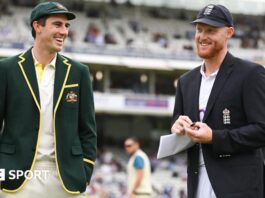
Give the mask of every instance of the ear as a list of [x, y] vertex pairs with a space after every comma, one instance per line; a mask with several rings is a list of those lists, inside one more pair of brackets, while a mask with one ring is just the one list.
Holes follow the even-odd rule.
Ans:
[[38, 34], [41, 32], [41, 25], [36, 21], [35, 20], [32, 24], [32, 26], [34, 29], [37, 35]]
[[232, 37], [234, 32], [234, 28], [232, 27], [227, 27], [227, 38], [231, 38]]

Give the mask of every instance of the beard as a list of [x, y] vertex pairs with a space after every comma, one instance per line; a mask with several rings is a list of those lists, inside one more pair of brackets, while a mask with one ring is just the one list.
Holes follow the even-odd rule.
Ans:
[[210, 47], [209, 49], [205, 50], [201, 50], [200, 48], [200, 44], [197, 43], [197, 52], [198, 56], [202, 58], [203, 59], [209, 59], [214, 57], [220, 53], [224, 47], [221, 45], [215, 45]]

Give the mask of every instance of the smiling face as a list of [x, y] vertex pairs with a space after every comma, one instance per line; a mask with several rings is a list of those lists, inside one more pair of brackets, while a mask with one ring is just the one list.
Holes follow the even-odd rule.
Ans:
[[215, 27], [208, 25], [200, 23], [199, 22], [196, 26], [195, 43], [196, 41], [197, 52], [200, 57], [204, 59], [210, 59], [215, 57], [222, 53], [226, 53], [227, 49], [227, 43], [228, 39], [232, 37], [234, 31], [233, 27]]
[[36, 21], [34, 21], [33, 26], [36, 32], [36, 39], [35, 39], [37, 44], [40, 44], [42, 49], [47, 51], [50, 53], [55, 53], [61, 51], [63, 46], [64, 41], [68, 35], [70, 25], [67, 18], [64, 14], [55, 14], [57, 15], [52, 15], [48, 16], [46, 21], [44, 25], [40, 24]]

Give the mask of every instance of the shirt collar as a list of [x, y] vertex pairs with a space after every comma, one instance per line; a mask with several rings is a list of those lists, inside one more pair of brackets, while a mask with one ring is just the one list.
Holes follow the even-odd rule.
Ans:
[[[50, 63], [45, 66], [47, 66], [48, 65], [53, 67], [54, 69], [55, 67], [57, 58], [57, 54], [56, 52], [55, 56]], [[39, 64], [39, 63], [35, 56], [34, 55], [33, 51], [32, 49], [32, 54], [34, 62], [35, 67], [37, 64]]]
[[204, 64], [202, 64], [200, 70], [201, 75], [205, 78], [212, 77], [216, 77], [219, 70], [219, 69], [215, 71], [215, 72], [211, 74], [207, 77], [206, 76], [204, 69], [205, 65], [204, 67]]

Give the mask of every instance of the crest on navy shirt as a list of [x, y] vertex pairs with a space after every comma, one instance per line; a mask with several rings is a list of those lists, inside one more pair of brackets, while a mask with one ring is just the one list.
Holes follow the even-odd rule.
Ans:
[[67, 92], [66, 98], [66, 102], [73, 103], [78, 101], [78, 98], [76, 93], [72, 91], [71, 90], [68, 94]]

